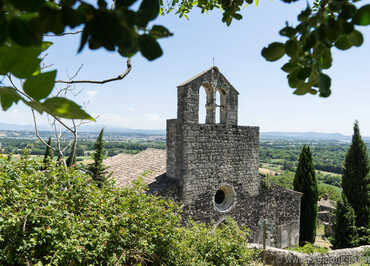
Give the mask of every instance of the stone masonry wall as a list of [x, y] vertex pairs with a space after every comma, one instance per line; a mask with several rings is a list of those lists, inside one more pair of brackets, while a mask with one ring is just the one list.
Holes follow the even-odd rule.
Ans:
[[[213, 195], [222, 184], [228, 184], [234, 187], [236, 195], [241, 194], [246, 194], [253, 196], [258, 195], [260, 182], [258, 172], [258, 161], [259, 131], [259, 127], [239, 127], [233, 126], [229, 127], [219, 124], [182, 124], [182, 128], [181, 132], [183, 145], [182, 158], [177, 158], [177, 168], [185, 170], [180, 174], [183, 181], [183, 199], [184, 203], [189, 203], [198, 198], [205, 190]], [[213, 196], [207, 199], [208, 203], [213, 205]]]
[[260, 193], [256, 196], [250, 196], [246, 193], [241, 193], [237, 194], [235, 205], [227, 212], [220, 212], [216, 210], [210, 200], [215, 194], [205, 190], [193, 203], [184, 206], [184, 212], [185, 219], [191, 216], [194, 220], [217, 225], [223, 221], [227, 216], [231, 216], [241, 225], [247, 226], [250, 230], [249, 237], [251, 242], [263, 244], [263, 230], [262, 223], [263, 219], [267, 218], [268, 224], [267, 228], [268, 230], [267, 245], [270, 246], [283, 248], [298, 245], [299, 237], [300, 194], [294, 191], [287, 190], [277, 185], [271, 185], [271, 188], [260, 187]]
[[[179, 198], [184, 207], [184, 218], [191, 216], [194, 220], [214, 224], [222, 222], [228, 216], [232, 216], [241, 225], [245, 225], [251, 229], [250, 236], [251, 241], [258, 243], [263, 243], [263, 234], [261, 222], [264, 218], [268, 218], [269, 228], [268, 244], [272, 246], [281, 247], [293, 246], [298, 244], [299, 234], [300, 198], [301, 194], [273, 184], [267, 188], [261, 184], [261, 179], [258, 173], [259, 127], [227, 126], [220, 124], [185, 124], [173, 119], [167, 121], [167, 155], [172, 161], [167, 160], [167, 173], [171, 178], [175, 177], [179, 182]], [[232, 188], [233, 196], [231, 206], [225, 210], [216, 209], [215, 198], [216, 191], [224, 186]]]

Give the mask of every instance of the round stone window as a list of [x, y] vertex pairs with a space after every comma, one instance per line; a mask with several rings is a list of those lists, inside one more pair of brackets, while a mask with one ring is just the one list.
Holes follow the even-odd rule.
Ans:
[[235, 201], [235, 192], [232, 186], [228, 185], [222, 185], [216, 192], [214, 195], [214, 199], [213, 199], [216, 210], [223, 212], [227, 211], [231, 209]]

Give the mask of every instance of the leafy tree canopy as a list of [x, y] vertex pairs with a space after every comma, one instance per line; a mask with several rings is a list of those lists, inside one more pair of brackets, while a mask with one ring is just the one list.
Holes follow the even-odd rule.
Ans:
[[[253, 0], [139, 0], [115, 0], [113, 6], [109, 6], [106, 0], [97, 0], [95, 5], [79, 0], [0, 0], [0, 75], [7, 76], [10, 81], [13, 76], [24, 80], [22, 89], [5, 86], [0, 87], [1, 106], [5, 112], [15, 103], [22, 102], [41, 113], [45, 112], [59, 118], [95, 120], [77, 104], [67, 98], [50, 96], [54, 86], [57, 71], [42, 72], [40, 65], [43, 58], [39, 55], [53, 43], [43, 41], [46, 34], [64, 35], [67, 28], [83, 27], [78, 51], [81, 52], [85, 47], [94, 50], [102, 47], [109, 51], [115, 51], [123, 57], [131, 57], [139, 52], [150, 61], [161, 56], [163, 52], [157, 40], [173, 35], [167, 28], [161, 25], [148, 26], [158, 15], [173, 12], [185, 17], [193, 7], [198, 7], [204, 12], [214, 9], [221, 9], [223, 13], [222, 21], [228, 25], [234, 20], [242, 19], [240, 12], [243, 7], [254, 2]], [[289, 38], [286, 42], [273, 42], [262, 50], [262, 56], [269, 61], [275, 61], [287, 55], [290, 60], [281, 69], [287, 73], [289, 86], [293, 88], [296, 95], [317, 94], [322, 97], [329, 97], [331, 80], [323, 71], [331, 67], [333, 59], [331, 51], [334, 47], [341, 50], [346, 50], [354, 46], [361, 46], [364, 38], [357, 27], [370, 25], [370, 4], [359, 7], [352, 2], [363, 2], [359, 0], [315, 0], [312, 7], [309, 6], [298, 15], [299, 24], [295, 27], [287, 23], [280, 31], [280, 35]], [[298, 0], [281, 0], [289, 4]]]
[[[287, 23], [278, 33], [287, 38], [286, 43], [278, 42], [274, 42], [262, 49], [262, 56], [268, 61], [276, 61], [287, 55], [289, 59], [281, 68], [287, 75], [289, 86], [294, 89], [294, 94], [299, 95], [319, 93], [319, 97], [328, 97], [331, 93], [331, 78], [322, 71], [331, 68], [333, 60], [331, 50], [333, 48], [344, 50], [361, 46], [363, 42], [363, 35], [356, 27], [366, 26], [370, 25], [370, 4], [359, 7], [353, 2], [366, 2], [361, 0], [314, 0], [311, 8], [307, 3], [307, 8], [298, 14], [297, 18], [299, 22], [297, 26]], [[242, 8], [254, 2], [258, 5], [258, 0], [239, 0], [235, 1], [229, 0], [173, 0], [172, 3], [167, 5], [164, 12], [168, 13], [174, 11], [181, 17], [186, 15], [195, 6], [201, 8], [203, 13], [216, 8], [223, 10], [223, 14], [222, 21], [228, 25], [232, 24], [232, 19], [241, 20], [243, 17], [240, 12]], [[286, 3], [296, 2], [299, 0], [280, 0]]]
[[124, 57], [130, 57], [140, 51], [143, 56], [149, 60], [154, 60], [163, 54], [157, 39], [173, 35], [164, 27], [158, 24], [148, 28], [148, 23], [153, 20], [159, 15], [160, 7], [159, 1], [147, 0], [142, 0], [138, 10], [134, 11], [131, 6], [137, 1], [116, 0], [113, 8], [108, 7], [106, 1], [98, 0], [95, 6], [84, 1], [70, 0], [53, 1], [49, 0], [0, 0], [0, 75], [7, 76], [11, 80], [12, 76], [25, 80], [22, 89], [16, 89], [12, 87], [0, 87], [1, 105], [4, 111], [8, 110], [13, 104], [22, 101], [27, 105], [41, 113], [45, 112], [61, 118], [95, 120], [79, 106], [71, 100], [61, 97], [50, 97], [55, 81], [57, 71], [41, 72], [41, 54], [53, 43], [43, 41], [45, 34], [51, 33], [62, 36], [68, 28], [83, 27], [78, 52], [82, 51], [86, 45], [93, 50], [103, 47], [109, 51], [115, 51]]

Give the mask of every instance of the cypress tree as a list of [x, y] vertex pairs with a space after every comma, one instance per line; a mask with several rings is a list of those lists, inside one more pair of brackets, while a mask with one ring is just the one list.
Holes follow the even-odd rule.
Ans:
[[337, 203], [336, 216], [336, 221], [334, 227], [334, 239], [332, 242], [333, 248], [337, 249], [342, 248], [347, 248], [354, 247], [357, 237], [356, 229], [355, 224], [355, 214], [353, 209], [349, 203], [343, 192], [342, 194], [342, 200]]
[[53, 150], [51, 149], [52, 143], [52, 139], [53, 138], [49, 137], [46, 148], [44, 157], [43, 162], [45, 166], [46, 169], [46, 165], [53, 159], [54, 153], [53, 155]]
[[300, 237], [299, 242], [302, 247], [306, 242], [314, 243], [316, 235], [317, 213], [318, 190], [317, 185], [317, 180], [315, 174], [312, 158], [312, 155], [309, 146], [304, 145], [299, 158], [299, 162], [297, 168], [294, 180], [294, 190], [304, 193], [301, 199], [300, 226]]
[[352, 137], [352, 143], [348, 150], [345, 158], [343, 175], [342, 176], [342, 184], [343, 192], [354, 210], [356, 217], [356, 226], [369, 227], [370, 202], [369, 195], [369, 166], [367, 148], [361, 137], [358, 122], [356, 119], [354, 126], [354, 133]]
[[104, 149], [104, 142], [103, 138], [104, 130], [103, 128], [100, 132], [99, 136], [97, 138], [95, 145], [94, 144], [95, 151], [93, 155], [94, 163], [90, 164], [89, 170], [93, 179], [94, 180], [101, 186], [106, 180], [106, 173], [107, 175], [106, 169], [107, 169], [103, 164], [103, 160], [105, 152]]
[[68, 167], [70, 167], [76, 163], [76, 144], [77, 144], [75, 140], [72, 145], [70, 154], [66, 161], [67, 168]]

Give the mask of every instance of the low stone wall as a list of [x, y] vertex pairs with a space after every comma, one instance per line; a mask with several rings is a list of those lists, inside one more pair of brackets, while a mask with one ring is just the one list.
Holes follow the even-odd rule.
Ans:
[[[365, 248], [370, 248], [370, 245], [355, 248], [341, 249], [330, 251], [326, 254], [315, 253], [313, 254], [306, 254], [288, 250], [269, 247], [266, 250], [266, 263], [271, 265], [282, 266], [300, 266], [306, 265], [319, 266], [323, 265], [327, 266], [336, 265], [349, 265], [359, 263], [366, 265], [370, 265], [370, 257], [366, 257], [362, 254]], [[249, 248], [254, 248], [263, 249], [262, 245], [258, 244], [249, 244]]]

